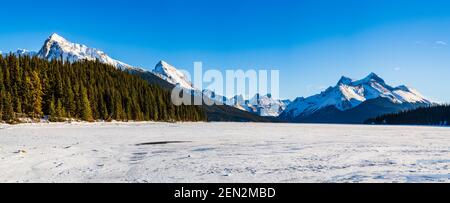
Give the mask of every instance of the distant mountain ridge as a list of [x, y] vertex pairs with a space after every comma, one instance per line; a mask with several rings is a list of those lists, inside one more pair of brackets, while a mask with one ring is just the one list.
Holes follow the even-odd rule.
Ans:
[[[336, 86], [331, 87], [319, 94], [306, 98], [298, 98], [288, 106], [284, 112], [280, 116], [282, 119], [299, 122], [320, 122], [345, 123], [351, 121], [351, 123], [362, 123], [365, 119], [385, 113], [391, 113], [396, 111], [423, 106], [433, 105], [433, 103], [420, 94], [418, 91], [403, 85], [402, 86], [394, 87], [387, 85], [383, 79], [374, 73], [372, 73], [360, 80], [354, 80], [344, 76], [339, 80]], [[370, 105], [371, 108], [365, 107]]]
[[291, 102], [290, 100], [285, 100], [277, 99], [273, 98], [271, 94], [261, 95], [257, 93], [254, 97], [248, 100], [244, 100], [243, 96], [239, 95], [234, 97], [227, 100], [227, 105], [233, 106], [240, 109], [256, 114], [260, 116], [269, 117], [278, 117], [286, 108]]
[[278, 117], [280, 114], [287, 106], [291, 102], [288, 100], [281, 100], [273, 98], [270, 94], [264, 95], [257, 94], [249, 100], [244, 100], [242, 96], [236, 96], [229, 98], [217, 94], [211, 90], [200, 90], [196, 88], [184, 73], [175, 67], [164, 61], [160, 61], [155, 67], [152, 72], [154, 74], [164, 80], [174, 85], [178, 85], [183, 88], [189, 90], [193, 90], [195, 95], [205, 95], [209, 98], [229, 106], [261, 116], [266, 117]]

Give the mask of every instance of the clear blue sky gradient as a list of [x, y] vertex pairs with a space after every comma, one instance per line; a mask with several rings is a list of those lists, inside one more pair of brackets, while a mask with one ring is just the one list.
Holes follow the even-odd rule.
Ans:
[[298, 96], [308, 96], [319, 92], [326, 87], [335, 84], [342, 74], [354, 78], [361, 78], [372, 72], [377, 73], [392, 85], [406, 84], [417, 89], [432, 100], [443, 102], [450, 102], [449, 80], [450, 72], [450, 2], [445, 0], [338, 0], [334, 1], [314, 0], [221, 0], [209, 1], [205, 0], [123, 1], [83, 1], [7, 1], [2, 3], [0, 34], [0, 51], [10, 51], [19, 48], [38, 50], [50, 33], [56, 32], [70, 40], [103, 50], [109, 55], [132, 65], [152, 69], [157, 62], [162, 59], [180, 68], [192, 70], [194, 61], [203, 61], [205, 68], [232, 69], [279, 69], [281, 80], [281, 97], [293, 99]]

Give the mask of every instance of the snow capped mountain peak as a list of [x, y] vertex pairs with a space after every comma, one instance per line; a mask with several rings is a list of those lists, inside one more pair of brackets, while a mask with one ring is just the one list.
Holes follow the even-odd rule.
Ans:
[[354, 81], [350, 78], [345, 76], [342, 76], [340, 80], [338, 81], [338, 85], [341, 84], [349, 84], [353, 82]]
[[[94, 48], [90, 48], [84, 45], [80, 44], [73, 43], [69, 41], [63, 37], [55, 33], [53, 33], [46, 39], [42, 47], [39, 52], [29, 51], [25, 49], [21, 49], [11, 53], [20, 56], [36, 56], [44, 59], [51, 60], [66, 60], [70, 62], [74, 62], [82, 60], [95, 61], [97, 60], [102, 63], [106, 64], [111, 65], [119, 69], [126, 70], [133, 70], [142, 71], [141, 69], [133, 67], [127, 64], [117, 60], [113, 59], [107, 55], [102, 51]], [[5, 53], [2, 54], [5, 55]]]
[[373, 72], [372, 72], [364, 79], [377, 80], [382, 80], [385, 81], [375, 73]]
[[228, 100], [227, 105], [233, 106], [236, 108], [250, 112], [256, 114], [260, 116], [265, 116], [276, 117], [280, 115], [284, 110], [290, 102], [289, 100], [281, 100], [273, 98], [271, 94], [265, 95], [257, 94], [249, 100], [245, 100], [242, 95], [237, 95], [232, 98]]
[[308, 115], [326, 107], [333, 106], [339, 110], [345, 111], [356, 107], [368, 100], [380, 98], [385, 98], [395, 104], [401, 104], [405, 103], [416, 104], [425, 104], [429, 105], [433, 103], [426, 99], [417, 91], [411, 88], [404, 86], [400, 86], [395, 88], [387, 85], [383, 79], [374, 73], [370, 73], [368, 76], [360, 80], [353, 80], [347, 77], [342, 77], [335, 87], [331, 87], [319, 94], [306, 98], [297, 99], [290, 105], [286, 108], [285, 113], [293, 117]]
[[178, 70], [167, 62], [163, 60], [160, 60], [157, 64], [155, 69], [157, 68], [161, 68], [165, 70], [167, 70], [178, 71]]
[[360, 80], [354, 80], [351, 78], [344, 76], [342, 76], [340, 80], [339, 80], [337, 84], [339, 85], [342, 84], [346, 85], [357, 84], [361, 84], [366, 83], [375, 82], [383, 84], [385, 83], [384, 79], [383, 79], [377, 75], [378, 74], [372, 72], [367, 76], [364, 78]]
[[56, 33], [54, 33], [50, 35], [48, 39], [49, 41], [53, 41], [63, 43], [69, 43], [66, 39]]
[[157, 63], [157, 64], [152, 72], [159, 77], [168, 82], [175, 85], [180, 85], [180, 87], [187, 89], [194, 89], [193, 85], [189, 79], [188, 79], [187, 75], [173, 66], [166, 62], [161, 60], [161, 61]]
[[40, 57], [49, 60], [58, 60], [62, 59], [67, 60], [71, 62], [82, 60], [86, 60], [93, 61], [97, 60], [103, 63], [108, 64], [120, 69], [134, 69], [133, 67], [120, 61], [113, 59], [107, 55], [102, 51], [98, 50], [94, 48], [90, 48], [84, 45], [80, 44], [73, 43], [67, 40], [63, 37], [55, 33], [54, 33], [48, 37], [40, 51], [36, 54]]
[[289, 100], [282, 100], [274, 98], [273, 98], [271, 94], [263, 95], [257, 94], [249, 101], [249, 105], [251, 105], [255, 108], [257, 109], [257, 113], [261, 116], [269, 116], [276, 117], [280, 115], [286, 108], [290, 102]]
[[372, 72], [368, 76], [361, 80], [355, 82], [359, 84], [365, 83], [374, 82], [375, 82], [383, 84], [385, 84], [385, 83], [384, 79], [383, 79], [376, 74]]
[[37, 53], [36, 52], [27, 50], [28, 49], [18, 49], [15, 53], [16, 55], [21, 56], [33, 56]]

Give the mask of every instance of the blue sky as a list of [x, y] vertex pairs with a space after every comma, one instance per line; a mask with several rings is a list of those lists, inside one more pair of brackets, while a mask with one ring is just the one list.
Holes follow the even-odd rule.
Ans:
[[180, 68], [191, 70], [193, 61], [203, 61], [205, 68], [232, 69], [280, 69], [281, 97], [293, 99], [298, 96], [307, 96], [320, 92], [323, 88], [335, 84], [341, 75], [359, 79], [374, 71], [392, 85], [406, 84], [417, 89], [426, 96], [439, 102], [450, 102], [450, 91], [448, 91], [448, 80], [450, 73], [450, 2], [443, 0], [366, 0], [362, 1], [352, 0], [327, 1], [323, 0], [226, 0], [208, 1], [204, 0], [126, 1], [83, 1], [12, 1], [2, 2], [2, 22], [0, 28], [0, 50], [7, 51], [23, 48], [37, 51], [50, 33], [56, 32], [70, 40], [103, 50], [112, 57], [133, 65], [151, 69], [159, 60], [163, 59]]

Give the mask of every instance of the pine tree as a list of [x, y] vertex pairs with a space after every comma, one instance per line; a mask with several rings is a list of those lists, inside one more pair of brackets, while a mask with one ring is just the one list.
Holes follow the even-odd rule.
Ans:
[[54, 101], [54, 100], [53, 98], [50, 102], [49, 107], [49, 112], [50, 116], [49, 120], [52, 121], [57, 121], [58, 115], [57, 117]]
[[7, 92], [3, 99], [4, 99], [3, 104], [3, 115], [2, 119], [7, 122], [13, 122], [15, 118], [15, 114], [13, 108], [11, 97], [10, 93]]
[[37, 71], [33, 71], [32, 74], [32, 109], [33, 107], [32, 113], [32, 117], [35, 118], [40, 118], [42, 115], [42, 94], [43, 96], [42, 88], [40, 80], [39, 74]]
[[57, 117], [59, 120], [65, 116], [66, 116], [61, 100], [62, 99], [58, 99], [57, 102], [55, 113]]
[[81, 118], [82, 120], [91, 122], [93, 121], [92, 112], [90, 105], [90, 103], [88, 97], [86, 88], [82, 87], [81, 88], [81, 98], [82, 96], [81, 105]]
[[66, 83], [66, 87], [64, 93], [64, 98], [66, 102], [65, 101], [66, 116], [70, 118], [71, 117], [76, 115], [76, 106], [75, 97], [70, 80], [67, 80]]

